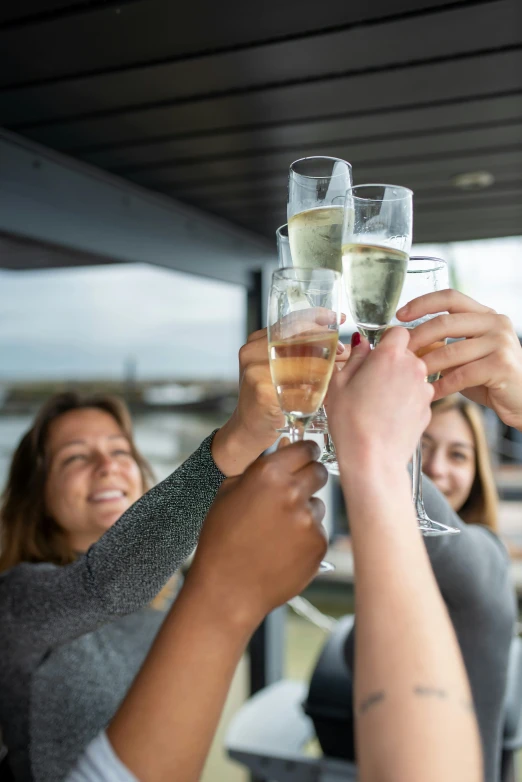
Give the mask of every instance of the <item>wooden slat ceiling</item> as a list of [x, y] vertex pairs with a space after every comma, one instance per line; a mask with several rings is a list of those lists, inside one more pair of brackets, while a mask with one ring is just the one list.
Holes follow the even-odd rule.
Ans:
[[[286, 179], [289, 162], [301, 156], [325, 153], [351, 161], [356, 183], [382, 181], [407, 185], [415, 191], [415, 241], [435, 242], [522, 234], [522, 0], [350, 0], [266, 0], [258, 7], [236, 0], [220, 3], [198, 0], [183, 4], [169, 0], [19, 0], [0, 7], [0, 124], [18, 133], [152, 189], [197, 206], [268, 237], [286, 220]], [[478, 170], [490, 171], [495, 181], [487, 190], [459, 192], [452, 183], [455, 175]]]

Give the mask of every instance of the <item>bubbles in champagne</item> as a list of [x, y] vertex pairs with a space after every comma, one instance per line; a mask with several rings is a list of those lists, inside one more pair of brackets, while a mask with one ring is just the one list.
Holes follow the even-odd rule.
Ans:
[[291, 253], [294, 266], [309, 268], [328, 268], [341, 272], [342, 266], [341, 246], [344, 209], [340, 206], [324, 206], [301, 212], [289, 218], [288, 229]]
[[287, 414], [292, 414], [298, 417], [307, 417], [316, 413], [323, 401], [333, 369], [338, 339], [337, 330], [311, 334], [304, 334], [282, 341], [271, 342], [269, 346], [269, 355], [272, 378], [281, 408]]
[[342, 249], [344, 277], [352, 316], [362, 332], [371, 337], [376, 332], [382, 333], [394, 316], [404, 283], [409, 257], [407, 253], [389, 248], [359, 244], [346, 244]]

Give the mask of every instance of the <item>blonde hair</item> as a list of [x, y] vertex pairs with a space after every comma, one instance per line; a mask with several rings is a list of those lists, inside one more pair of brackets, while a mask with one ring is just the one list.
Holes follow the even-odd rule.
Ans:
[[437, 401], [432, 404], [432, 412], [446, 412], [452, 410], [457, 410], [470, 426], [473, 436], [475, 448], [475, 477], [468, 497], [458, 514], [467, 524], [479, 524], [488, 528], [494, 532], [498, 533], [498, 494], [493, 473], [488, 442], [486, 436], [482, 414], [478, 406], [460, 395], [456, 394]]
[[[138, 466], [142, 478], [143, 490], [147, 491], [154, 483], [154, 476], [150, 465], [138, 450], [134, 441], [131, 417], [128, 408], [122, 400], [111, 395], [82, 396], [72, 391], [54, 395], [42, 406], [32, 426], [22, 438], [13, 456], [6, 486], [0, 504], [0, 573], [24, 562], [38, 563], [45, 562], [61, 565], [72, 563], [77, 557], [77, 553], [71, 548], [61, 527], [46, 511], [45, 500], [45, 489], [48, 465], [46, 450], [50, 425], [57, 418], [70, 411], [91, 408], [98, 409], [111, 415], [118, 424], [128, 441], [132, 455]], [[151, 604], [161, 610], [166, 598], [173, 588], [169, 582]]]

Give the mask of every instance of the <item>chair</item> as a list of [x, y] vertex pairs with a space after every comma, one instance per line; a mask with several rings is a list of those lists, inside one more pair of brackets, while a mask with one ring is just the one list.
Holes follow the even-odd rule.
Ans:
[[315, 735], [312, 720], [303, 712], [303, 703], [307, 697], [308, 685], [303, 682], [283, 680], [262, 690], [247, 701], [232, 721], [226, 739], [226, 745], [229, 756], [248, 767], [256, 776], [280, 782], [351, 782], [356, 780], [356, 768], [351, 762], [325, 757], [308, 757], [304, 748]]
[[[310, 684], [303, 682], [284, 680], [269, 686], [248, 700], [236, 715], [230, 726], [226, 739], [226, 747], [229, 755], [246, 766], [258, 777], [279, 782], [349, 782], [356, 779], [357, 769], [349, 758], [354, 756], [353, 740], [352, 681], [344, 661], [344, 641], [353, 624], [353, 616], [347, 616], [341, 620], [323, 648]], [[522, 639], [515, 637], [511, 645], [506, 689], [504, 729], [501, 764], [501, 782], [517, 782], [517, 752], [522, 749]], [[324, 754], [320, 757], [309, 757], [305, 751], [306, 746], [313, 738], [318, 738]]]

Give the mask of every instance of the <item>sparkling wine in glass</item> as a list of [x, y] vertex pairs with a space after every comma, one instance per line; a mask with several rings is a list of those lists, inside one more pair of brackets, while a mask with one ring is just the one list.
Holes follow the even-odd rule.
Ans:
[[[340, 318], [341, 274], [330, 269], [293, 267], [274, 272], [270, 292], [268, 314], [268, 345], [270, 369], [279, 404], [285, 416], [291, 442], [302, 440], [306, 430], [323, 403], [334, 366], [339, 333]], [[320, 567], [323, 572], [334, 569], [329, 563], [323, 562]], [[297, 310], [294, 303], [297, 295], [303, 303]]]
[[[403, 306], [413, 299], [425, 294], [449, 288], [448, 270], [446, 261], [439, 258], [419, 256], [412, 256], [408, 263], [406, 278], [399, 305]], [[422, 456], [421, 441], [416, 448], [412, 461], [413, 502], [416, 512], [419, 529], [424, 536], [454, 535], [459, 533], [460, 529], [432, 520], [428, 515], [424, 506], [422, 492]], [[407, 323], [393, 319], [393, 325], [398, 325], [412, 329], [431, 319], [436, 318], [438, 314], [429, 314], [421, 318]], [[419, 358], [444, 346], [446, 341], [436, 341], [416, 352]], [[434, 382], [440, 378], [440, 372], [435, 372], [427, 377], [427, 382]]]
[[[345, 193], [352, 184], [352, 170], [349, 162], [333, 157], [315, 156], [300, 159], [291, 164], [289, 174], [287, 213], [290, 250], [293, 265], [303, 268], [324, 268], [342, 272], [342, 237]], [[339, 474], [338, 465], [333, 442], [328, 432], [326, 413], [322, 405], [314, 421], [315, 431], [323, 430], [325, 439], [321, 460], [332, 474]]]
[[[278, 252], [279, 268], [288, 268], [293, 266], [288, 233], [288, 224], [284, 224], [276, 230], [276, 237]], [[321, 416], [320, 410], [308, 427], [309, 432], [315, 434], [327, 434], [328, 430], [325, 416]], [[286, 426], [277, 430], [281, 434], [289, 435], [289, 428]], [[299, 298], [294, 296], [294, 303], [297, 309], [300, 305]]]
[[405, 279], [412, 239], [412, 191], [406, 188], [392, 185], [360, 185], [349, 189], [346, 195], [342, 247], [343, 273], [350, 310], [360, 333], [369, 340], [371, 348], [375, 346], [394, 317]]

